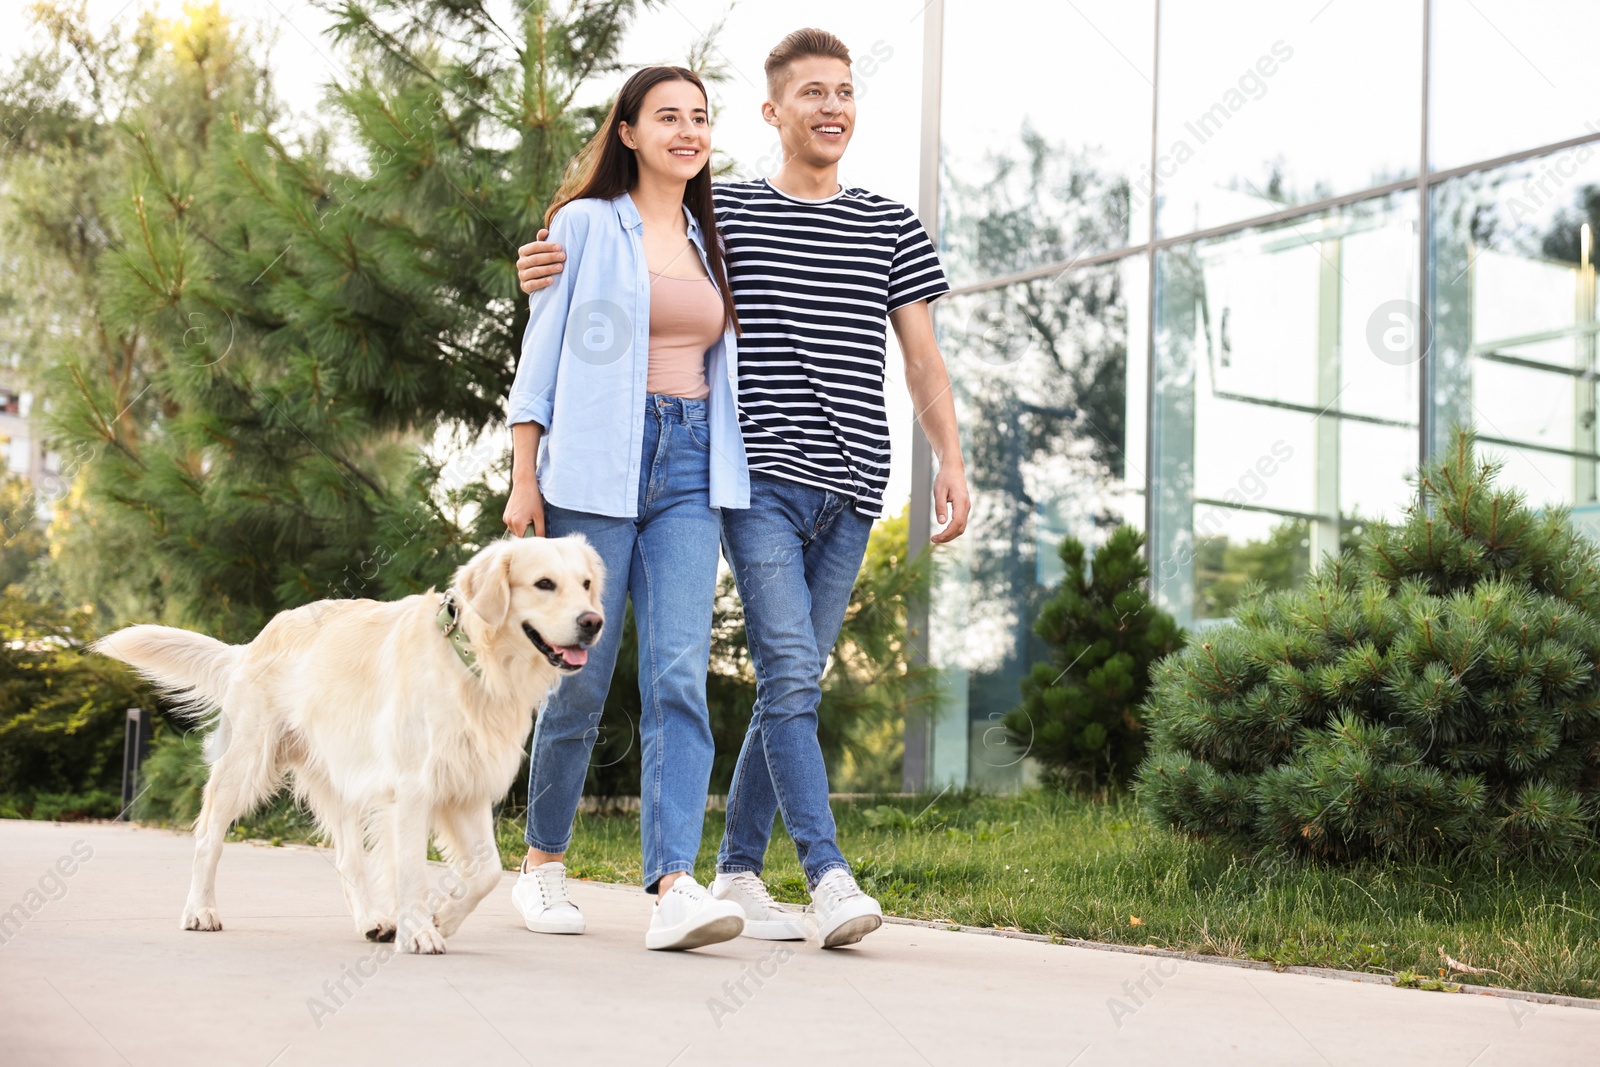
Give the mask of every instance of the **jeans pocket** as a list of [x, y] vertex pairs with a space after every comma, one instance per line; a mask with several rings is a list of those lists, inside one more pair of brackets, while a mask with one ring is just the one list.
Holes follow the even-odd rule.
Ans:
[[700, 449], [709, 452], [710, 448], [709, 425], [708, 420], [698, 419], [686, 419], [683, 423], [686, 434], [692, 443]]

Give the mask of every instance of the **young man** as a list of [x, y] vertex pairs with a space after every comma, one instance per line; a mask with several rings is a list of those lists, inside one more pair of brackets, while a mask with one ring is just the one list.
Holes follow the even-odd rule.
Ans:
[[[963, 533], [970, 507], [948, 377], [936, 344], [928, 304], [949, 290], [935, 250], [915, 215], [906, 206], [838, 182], [837, 170], [857, 120], [849, 51], [833, 34], [809, 28], [790, 34], [768, 55], [765, 120], [778, 130], [786, 161], [776, 177], [716, 187], [717, 218], [740, 322], [738, 407], [751, 476], [751, 507], [722, 511], [723, 545], [742, 598], [758, 696], [728, 796], [727, 823], [712, 895], [740, 903], [746, 912], [746, 936], [798, 940], [809, 926], [823, 948], [854, 943], [881, 925], [881, 907], [858, 887], [837, 844], [817, 726], [821, 677], [842, 623], [874, 519], [880, 517], [891, 457], [883, 387], [887, 322], [893, 324], [904, 356], [907, 387], [939, 464], [933, 492], [940, 544]], [[760, 877], [774, 818], [781, 810], [814, 899], [804, 922], [774, 905]], [[547, 285], [565, 256], [542, 239], [521, 249], [519, 278], [528, 293]], [[551, 908], [574, 909], [558, 886]]]

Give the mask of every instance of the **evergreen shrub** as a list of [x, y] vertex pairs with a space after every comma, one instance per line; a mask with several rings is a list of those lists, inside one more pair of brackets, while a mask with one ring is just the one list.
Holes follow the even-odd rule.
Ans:
[[1065, 575], [1041, 609], [1033, 630], [1050, 648], [1048, 659], [1035, 663], [1021, 684], [1023, 699], [1003, 720], [1011, 739], [1043, 764], [1046, 779], [1094, 784], [1126, 782], [1145, 754], [1146, 732], [1140, 709], [1148, 689], [1152, 664], [1183, 646], [1183, 634], [1171, 617], [1151, 603], [1145, 588], [1149, 572], [1142, 550], [1144, 534], [1125, 525], [1115, 530], [1086, 567], [1084, 545], [1073, 537], [1065, 538], [1058, 549]]
[[1533, 511], [1516, 491], [1494, 486], [1498, 465], [1475, 459], [1471, 433], [1461, 430], [1447, 457], [1423, 467], [1418, 500], [1401, 523], [1369, 525], [1356, 550], [1324, 562], [1298, 589], [1268, 594], [1257, 589], [1241, 604], [1234, 626], [1216, 629], [1156, 667], [1146, 711], [1152, 730], [1151, 754], [1137, 773], [1140, 796], [1155, 818], [1183, 832], [1327, 860], [1505, 855], [1569, 856], [1594, 843], [1600, 787], [1600, 578], [1595, 545], [1576, 532], [1563, 510]]

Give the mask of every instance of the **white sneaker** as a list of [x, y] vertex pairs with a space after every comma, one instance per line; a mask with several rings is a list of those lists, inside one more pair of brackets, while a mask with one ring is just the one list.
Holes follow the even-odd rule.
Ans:
[[744, 929], [743, 909], [737, 903], [714, 898], [688, 874], [674, 881], [670, 889], [659, 895], [645, 938], [645, 948], [653, 950], [674, 950], [691, 949], [736, 938]]
[[582, 934], [585, 930], [585, 919], [567, 894], [565, 864], [559, 861], [550, 861], [529, 869], [525, 859], [520, 876], [512, 890], [513, 899], [524, 918], [527, 928], [532, 932], [562, 934]]
[[743, 936], [764, 940], [804, 940], [806, 935], [803, 913], [798, 909], [787, 908], [774, 901], [761, 878], [753, 872], [744, 871], [731, 874], [719, 873], [710, 888], [711, 895], [717, 899], [732, 901], [741, 907], [744, 918]]
[[826, 873], [812, 890], [812, 903], [806, 910], [806, 915], [814, 924], [814, 936], [822, 948], [833, 948], [856, 943], [882, 925], [882, 912], [879, 903], [860, 888], [849, 871], [843, 868], [836, 868]]

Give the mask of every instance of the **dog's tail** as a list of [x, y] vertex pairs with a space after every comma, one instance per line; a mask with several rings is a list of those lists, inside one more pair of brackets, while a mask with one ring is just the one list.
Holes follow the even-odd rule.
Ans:
[[117, 631], [93, 643], [89, 650], [128, 663], [174, 700], [176, 713], [207, 719], [221, 706], [230, 679], [248, 647], [229, 645], [199, 633], [161, 625], [134, 625]]

